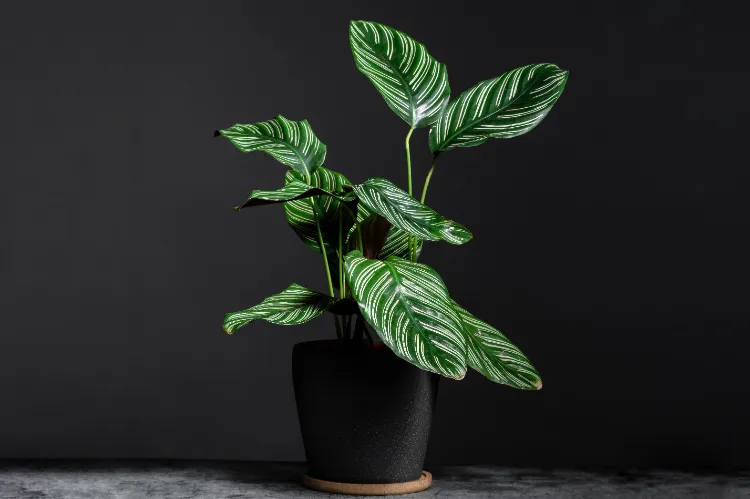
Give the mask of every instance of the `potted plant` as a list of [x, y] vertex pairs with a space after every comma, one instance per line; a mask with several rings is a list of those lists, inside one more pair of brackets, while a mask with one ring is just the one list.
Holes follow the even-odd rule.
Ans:
[[[464, 226], [444, 217], [424, 204], [437, 161], [448, 150], [479, 145], [491, 138], [510, 138], [526, 133], [541, 122], [564, 90], [568, 73], [552, 64], [535, 64], [514, 69], [476, 85], [451, 100], [446, 66], [430, 56], [424, 45], [401, 32], [374, 22], [350, 22], [349, 37], [356, 66], [373, 84], [389, 106], [408, 126], [405, 142], [407, 190], [381, 177], [354, 184], [341, 174], [323, 167], [327, 147], [316, 137], [308, 121], [291, 121], [280, 115], [270, 121], [236, 125], [218, 132], [243, 152], [264, 151], [288, 167], [283, 186], [275, 190], [256, 190], [235, 210], [282, 202], [289, 225], [309, 248], [320, 253], [328, 285], [327, 294], [294, 284], [249, 309], [227, 314], [222, 325], [228, 334], [258, 319], [281, 325], [301, 324], [326, 313], [332, 314], [337, 339], [296, 344], [293, 354], [294, 388], [308, 465], [306, 485], [331, 492], [380, 494], [418, 491], [429, 486], [431, 476], [422, 469], [440, 375], [460, 381], [470, 366], [492, 381], [521, 389], [540, 389], [543, 383], [527, 357], [502, 334], [455, 302], [436, 270], [417, 262], [425, 240], [462, 244], [473, 237]], [[418, 198], [414, 198], [409, 141], [415, 128], [429, 127], [429, 146], [434, 158]]]

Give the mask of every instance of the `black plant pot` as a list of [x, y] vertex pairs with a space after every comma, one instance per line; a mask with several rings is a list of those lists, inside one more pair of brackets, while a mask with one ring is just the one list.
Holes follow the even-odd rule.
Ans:
[[[305, 480], [306, 485], [332, 492], [355, 493], [394, 493], [420, 490], [429, 486], [430, 476], [422, 471], [437, 394], [439, 376], [419, 369], [399, 358], [383, 344], [377, 343], [373, 346], [363, 342], [324, 340], [296, 344], [293, 351], [293, 380], [298, 413], [307, 460], [308, 474]], [[359, 484], [412, 484], [412, 487], [375, 487], [375, 491], [364, 488], [320, 487], [320, 483], [344, 485]]]

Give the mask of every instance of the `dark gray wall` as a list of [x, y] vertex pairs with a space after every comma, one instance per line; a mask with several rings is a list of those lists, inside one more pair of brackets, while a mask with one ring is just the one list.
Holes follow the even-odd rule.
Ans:
[[[285, 169], [263, 154], [244, 155], [211, 134], [216, 127], [268, 119], [278, 114], [309, 121], [329, 149], [327, 165], [355, 180], [384, 175], [404, 185], [403, 139], [407, 129], [354, 66], [346, 37], [349, 18], [373, 19], [396, 27], [425, 42], [434, 56], [447, 63], [454, 93], [517, 65], [549, 60], [571, 71], [567, 89], [550, 116], [528, 136], [444, 154], [428, 198], [433, 208], [469, 226], [476, 238], [463, 247], [432, 243], [423, 259], [440, 271], [456, 299], [502, 330], [526, 352], [545, 377], [545, 389], [537, 393], [512, 391], [471, 374], [463, 382], [443, 381], [430, 452], [432, 462], [558, 465], [721, 466], [750, 465], [748, 262], [747, 140], [743, 17], [713, 3], [711, 10], [684, 2], [494, 2], [490, 5], [399, 2], [398, 7], [354, 2], [226, 2], [133, 3], [3, 2], [0, 12], [0, 168], [1, 216], [0, 457], [160, 457], [297, 460], [303, 457], [290, 380], [290, 349], [295, 342], [334, 335], [328, 318], [290, 329], [259, 323], [229, 338], [219, 328], [223, 313], [246, 307], [294, 282], [325, 290], [322, 263], [286, 227], [280, 206], [235, 214], [230, 208], [254, 189], [279, 187]], [[420, 186], [429, 162], [425, 129], [413, 137], [415, 171]]]

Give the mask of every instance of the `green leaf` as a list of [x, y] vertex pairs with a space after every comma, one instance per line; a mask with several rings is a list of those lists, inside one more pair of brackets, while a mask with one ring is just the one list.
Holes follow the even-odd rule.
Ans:
[[364, 317], [373, 327], [381, 338], [398, 356], [423, 369], [456, 379], [462, 379], [466, 372], [466, 340], [463, 333], [463, 325], [452, 303], [444, 284], [438, 274], [427, 265], [415, 263], [392, 256], [383, 261], [367, 259], [358, 251], [352, 251], [345, 257], [347, 281]]
[[[354, 222], [342, 205], [341, 198], [326, 196], [314, 196], [309, 199], [292, 200], [284, 204], [286, 218], [290, 226], [305, 244], [316, 251], [321, 252], [311, 201], [315, 202], [325, 247], [334, 254], [338, 246], [338, 218], [339, 214], [345, 217], [343, 231], [345, 236]], [[338, 193], [344, 191], [344, 186], [351, 186], [351, 183], [341, 174], [321, 167], [311, 176], [311, 185], [324, 191]], [[304, 181], [300, 174], [290, 170], [285, 177], [285, 186]]]
[[[357, 220], [362, 226], [363, 244], [366, 257], [370, 258], [376, 248], [379, 248], [374, 258], [378, 260], [384, 260], [390, 256], [397, 256], [401, 258], [409, 258], [408, 239], [408, 233], [399, 228], [394, 226], [383, 217], [372, 213], [360, 202], [357, 206]], [[382, 229], [382, 224], [387, 223], [390, 227], [386, 235], [384, 243], [377, 240], [383, 235], [378, 233], [378, 229], [368, 235], [367, 220], [372, 222], [378, 221], [377, 225]], [[345, 253], [358, 248], [358, 239], [355, 226], [352, 226], [347, 237], [347, 243], [344, 249]], [[418, 238], [417, 256], [421, 253], [424, 241]], [[332, 272], [338, 277], [338, 268], [333, 268]], [[339, 258], [335, 254], [330, 258]]]
[[360, 205], [364, 205], [369, 211], [383, 216], [395, 226], [421, 239], [437, 241], [444, 240], [454, 244], [462, 244], [470, 240], [472, 235], [465, 227], [436, 213], [435, 211], [421, 203], [391, 182], [383, 178], [373, 178], [353, 187], [354, 191], [358, 196]]
[[[383, 260], [390, 256], [397, 256], [403, 258], [409, 258], [408, 238], [409, 234], [400, 228], [392, 225], [388, 233], [384, 244], [377, 256], [376, 259]], [[357, 208], [357, 220], [361, 223], [369, 217], [373, 215], [362, 203], [358, 203]], [[348, 248], [355, 249], [356, 235], [355, 233], [356, 227], [351, 227], [348, 238], [349, 244]], [[423, 247], [423, 239], [417, 239], [418, 243], [417, 252], [417, 256], [419, 256]]]
[[285, 165], [290, 167], [305, 177], [312, 175], [323, 163], [326, 155], [326, 146], [316, 137], [307, 121], [291, 121], [280, 115], [268, 121], [245, 125], [241, 124], [236, 124], [230, 128], [217, 132], [228, 139], [242, 152], [264, 151]]
[[434, 123], [448, 100], [450, 93], [446, 67], [434, 59], [427, 51], [424, 45], [414, 40], [404, 33], [378, 23], [363, 21], [352, 21], [350, 25], [349, 38], [356, 65], [361, 72], [367, 76], [381, 94], [390, 108], [413, 128], [423, 127]]
[[356, 195], [352, 192], [333, 192], [322, 189], [318, 187], [314, 187], [304, 182], [293, 180], [280, 189], [274, 191], [258, 190], [254, 190], [245, 202], [241, 205], [233, 208], [238, 211], [243, 208], [278, 203], [284, 203], [309, 198], [313, 196], [329, 196], [341, 202], [353, 202], [357, 200]]
[[[394, 226], [390, 230], [385, 243], [383, 247], [378, 255], [377, 259], [384, 259], [390, 256], [396, 256], [402, 258], [409, 258], [408, 238], [409, 234], [401, 229]], [[423, 239], [417, 239], [418, 244], [417, 249], [417, 257], [420, 256], [423, 246]]]
[[504, 336], [501, 332], [472, 315], [454, 301], [454, 307], [460, 316], [463, 323], [468, 347], [467, 354], [467, 361], [470, 366], [492, 381], [520, 389], [537, 390], [542, 388], [542, 381], [537, 371], [522, 352]]
[[223, 328], [227, 333], [231, 334], [241, 327], [255, 320], [262, 319], [275, 324], [284, 325], [294, 325], [304, 323], [320, 315], [337, 302], [336, 298], [302, 287], [297, 284], [293, 284], [281, 292], [264, 299], [260, 304], [242, 311], [226, 314], [223, 324]]
[[459, 147], [470, 147], [479, 145], [491, 138], [510, 138], [526, 133], [542, 121], [562, 93], [568, 77], [568, 73], [554, 65], [545, 63], [526, 66], [511, 70], [498, 77], [480, 83], [463, 93], [446, 107], [438, 120], [430, 130], [429, 144], [433, 154]]

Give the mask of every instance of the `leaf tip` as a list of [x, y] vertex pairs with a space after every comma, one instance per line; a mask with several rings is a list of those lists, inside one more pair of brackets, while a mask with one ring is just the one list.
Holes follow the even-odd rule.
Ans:
[[213, 133], [213, 137], [217, 137], [221, 135], [221, 133], [217, 128]]
[[537, 380], [534, 384], [535, 388], [537, 391], [542, 389], [543, 385], [543, 384], [541, 380]]
[[235, 212], [240, 212], [240, 211], [242, 208], [242, 206], [234, 206], [233, 209]]

